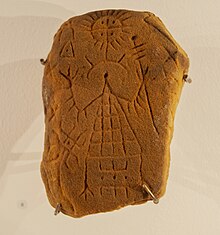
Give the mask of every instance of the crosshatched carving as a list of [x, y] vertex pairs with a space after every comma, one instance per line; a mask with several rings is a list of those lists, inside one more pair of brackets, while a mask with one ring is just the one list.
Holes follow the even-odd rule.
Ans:
[[139, 204], [153, 199], [142, 188], [143, 183], [147, 184], [158, 199], [165, 193], [169, 164], [169, 145], [172, 137], [174, 116], [183, 83], [183, 76], [188, 70], [189, 62], [186, 54], [175, 41], [160, 20], [153, 13], [122, 10], [104, 10], [89, 13], [71, 18], [61, 26], [54, 38], [53, 46], [46, 61], [43, 82], [43, 96], [45, 115], [45, 145], [41, 167], [41, 172], [51, 206], [61, 205], [61, 212], [74, 217], [79, 217], [94, 213], [110, 211], [129, 205]]

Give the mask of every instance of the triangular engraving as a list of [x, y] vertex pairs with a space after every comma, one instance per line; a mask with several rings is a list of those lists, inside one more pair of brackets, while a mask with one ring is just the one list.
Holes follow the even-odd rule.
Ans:
[[63, 48], [61, 52], [61, 57], [74, 57], [75, 55], [72, 43], [69, 41]]

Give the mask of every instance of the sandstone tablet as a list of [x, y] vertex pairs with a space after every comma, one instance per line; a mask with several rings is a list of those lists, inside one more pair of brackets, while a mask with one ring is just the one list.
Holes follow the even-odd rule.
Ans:
[[[158, 200], [165, 192], [168, 175], [170, 156], [170, 144], [173, 132], [174, 115], [184, 82], [184, 76], [188, 73], [189, 59], [185, 53], [167, 30], [159, 18], [152, 13], [128, 10], [100, 10], [73, 17], [64, 23], [55, 35], [52, 48], [45, 63], [43, 82], [43, 99], [45, 115], [45, 140], [43, 158], [41, 165], [41, 172], [50, 204], [55, 208], [59, 205], [60, 211], [73, 217], [80, 217], [90, 214], [111, 211], [129, 205], [140, 204], [152, 199], [153, 194]], [[152, 193], [147, 192], [146, 186]]]

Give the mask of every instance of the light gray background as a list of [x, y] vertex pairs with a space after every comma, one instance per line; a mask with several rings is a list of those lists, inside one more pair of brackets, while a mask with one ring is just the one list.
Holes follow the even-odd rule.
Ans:
[[[124, 234], [128, 235], [137, 234], [170, 235], [195, 235], [220, 234], [220, 142], [220, 84], [219, 80], [220, 48], [220, 0], [214, 0], [184, 0], [180, 1], [172, 0], [108, 0], [84, 0], [10, 1], [0, 0], [0, 146], [0, 235], [21, 235], [100, 234]], [[174, 37], [189, 55], [191, 63], [190, 70], [190, 75], [193, 79], [193, 83], [184, 87], [176, 115], [174, 136], [171, 146], [171, 159], [170, 172], [166, 194], [157, 206], [152, 203], [137, 206], [130, 206], [115, 212], [88, 216], [81, 219], [76, 219], [60, 214], [56, 218], [53, 214], [53, 208], [48, 204], [43, 184], [40, 177], [39, 166], [42, 154], [44, 125], [43, 110], [41, 96], [41, 84], [43, 69], [39, 62], [39, 58], [45, 58], [50, 49], [53, 36], [62, 22], [66, 20], [72, 16], [99, 9], [120, 8], [149, 11], [153, 12], [161, 18]]]

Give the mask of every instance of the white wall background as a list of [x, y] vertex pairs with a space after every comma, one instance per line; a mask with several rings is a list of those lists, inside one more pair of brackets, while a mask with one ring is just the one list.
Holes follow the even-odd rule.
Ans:
[[[220, 0], [184, 0], [180, 1], [172, 0], [76, 0], [18, 1], [0, 0], [0, 235], [40, 235], [80, 234], [111, 235], [116, 234], [125, 235], [139, 234], [160, 235], [215, 235], [220, 234], [220, 98], [220, 78], [219, 74], [220, 54]], [[53, 36], [61, 23], [72, 16], [103, 8], [122, 8], [151, 11], [159, 16], [176, 39], [189, 55], [191, 63], [190, 70], [190, 75], [193, 79], [193, 83], [184, 87], [176, 115], [174, 136], [171, 147], [171, 164], [167, 192], [158, 205], [152, 203], [128, 207], [115, 212], [88, 216], [81, 219], [76, 219], [60, 214], [56, 218], [53, 214], [53, 209], [48, 203], [39, 170], [39, 164], [42, 156], [44, 124], [43, 111], [41, 96], [41, 84], [43, 69], [39, 62], [39, 58], [45, 58], [51, 46]]]

